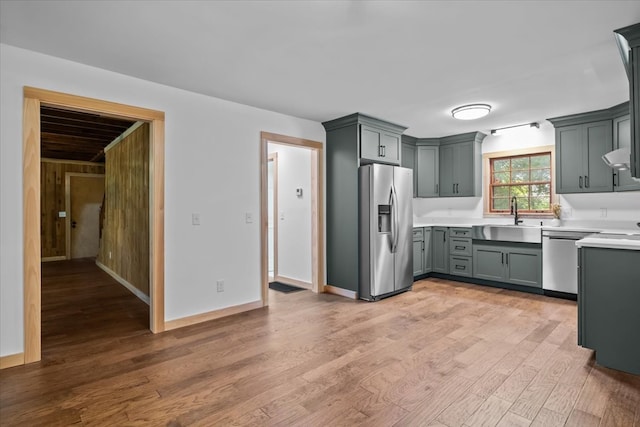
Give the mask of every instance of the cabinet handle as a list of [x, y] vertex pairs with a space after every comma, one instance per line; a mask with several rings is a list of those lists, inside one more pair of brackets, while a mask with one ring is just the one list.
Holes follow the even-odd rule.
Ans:
[[619, 177], [617, 173], [614, 173], [613, 176], [613, 185], [614, 187], [619, 186]]
[[509, 262], [509, 255], [507, 252], [506, 257], [506, 263], [508, 266]]
[[455, 265], [455, 269], [458, 270], [465, 270], [466, 268], [466, 266], [462, 265]]
[[459, 184], [456, 184], [456, 193], [459, 193]]
[[455, 246], [455, 250], [464, 250], [465, 248], [465, 246]]
[[579, 188], [583, 188], [583, 178], [581, 175], [579, 178]]
[[585, 178], [585, 188], [589, 188], [589, 177], [587, 176], [583, 177]]
[[501, 263], [504, 264], [504, 253], [501, 253]]
[[439, 193], [439, 184], [435, 184], [435, 192], [436, 194]]

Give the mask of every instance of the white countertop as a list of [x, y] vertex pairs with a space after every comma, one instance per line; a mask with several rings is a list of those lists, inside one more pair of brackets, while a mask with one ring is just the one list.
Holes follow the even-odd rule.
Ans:
[[594, 234], [587, 237], [576, 242], [576, 247], [594, 247], [614, 249], [636, 250], [640, 251], [640, 234], [623, 234], [603, 233], [601, 234]]

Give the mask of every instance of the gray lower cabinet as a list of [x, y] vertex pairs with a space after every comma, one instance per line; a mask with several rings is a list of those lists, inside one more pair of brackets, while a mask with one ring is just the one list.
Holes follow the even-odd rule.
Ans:
[[617, 249], [583, 247], [579, 250], [578, 317], [578, 345], [595, 350], [596, 361], [604, 366], [640, 375], [640, 310], [637, 305], [640, 300], [640, 288], [638, 281], [640, 274], [640, 251]]
[[417, 196], [422, 198], [437, 197], [439, 196], [439, 147], [435, 146], [417, 146], [417, 166], [416, 170], [417, 182]]
[[542, 254], [540, 245], [514, 244], [508, 244], [500, 242], [480, 243], [476, 241], [473, 245], [473, 277], [476, 278], [525, 286], [542, 288]]
[[413, 231], [413, 277], [419, 276], [425, 273], [424, 264], [424, 250], [425, 244], [424, 239], [423, 228], [414, 228]]
[[424, 230], [424, 273], [431, 272], [433, 270], [432, 239], [433, 232], [431, 227], [425, 227]]
[[448, 229], [449, 243], [449, 273], [453, 275], [472, 277], [472, 259], [473, 253], [472, 249], [471, 228], [463, 228], [453, 227]]
[[[631, 142], [630, 129], [630, 117], [627, 113], [627, 115], [613, 119], [613, 143], [614, 149], [626, 148], [630, 149]], [[631, 174], [630, 170], [616, 170], [614, 173], [614, 191], [627, 191], [640, 190], [640, 182], [635, 181], [631, 178]]]
[[432, 271], [440, 273], [449, 274], [449, 259], [450, 255], [449, 250], [448, 227], [433, 227], [432, 236], [433, 240], [432, 245], [432, 249], [433, 253], [432, 258], [433, 265], [432, 266]]

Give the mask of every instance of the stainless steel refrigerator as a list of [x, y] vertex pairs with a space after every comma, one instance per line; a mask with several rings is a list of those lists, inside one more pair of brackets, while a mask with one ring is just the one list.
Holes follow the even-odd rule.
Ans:
[[380, 164], [370, 164], [359, 167], [359, 298], [372, 301], [411, 289], [413, 281], [412, 232], [413, 222], [412, 200], [413, 194], [413, 171], [410, 169]]

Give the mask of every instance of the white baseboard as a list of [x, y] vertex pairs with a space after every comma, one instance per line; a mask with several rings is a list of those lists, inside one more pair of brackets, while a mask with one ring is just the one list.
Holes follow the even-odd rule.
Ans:
[[302, 281], [284, 276], [276, 275], [274, 279], [275, 281], [283, 283], [288, 285], [295, 286], [310, 290], [312, 289], [312, 284], [308, 282]]
[[129, 282], [120, 276], [115, 272], [100, 262], [96, 260], [96, 265], [108, 274], [119, 283], [126, 288], [137, 297], [148, 305], [150, 305], [150, 297], [146, 295], [140, 290], [138, 289]]
[[325, 293], [328, 293], [337, 295], [345, 297], [356, 300], [358, 299], [358, 295], [356, 291], [352, 291], [326, 284], [324, 288]]

